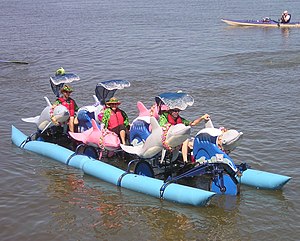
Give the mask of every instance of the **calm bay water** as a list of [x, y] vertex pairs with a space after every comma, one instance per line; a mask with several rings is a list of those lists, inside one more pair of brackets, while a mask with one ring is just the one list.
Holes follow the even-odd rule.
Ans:
[[[299, 180], [300, 105], [299, 101], [300, 29], [283, 29], [233, 28], [221, 23], [220, 18], [256, 19], [268, 16], [276, 20], [285, 8], [292, 12], [293, 20], [300, 21], [300, 4], [294, 0], [280, 2], [255, 0], [246, 2], [241, 0], [227, 1], [168, 0], [164, 1], [110, 0], [73, 1], [1, 0], [0, 17], [0, 60], [26, 60], [30, 65], [5, 64], [0, 62], [1, 137], [1, 179], [0, 214], [1, 240], [284, 240], [299, 240], [300, 209]], [[22, 150], [11, 144], [10, 128], [12, 124], [29, 134], [36, 129], [32, 124], [22, 122], [20, 118], [38, 115], [46, 104], [42, 96], [47, 96], [53, 101], [54, 97], [49, 84], [49, 78], [61, 65], [69, 72], [77, 73], [82, 79], [73, 85], [76, 91], [72, 94], [79, 106], [92, 104], [95, 85], [101, 81], [111, 79], [125, 79], [131, 82], [131, 88], [117, 92], [117, 96], [122, 100], [122, 107], [133, 120], [137, 115], [135, 103], [140, 99], [150, 108], [155, 96], [163, 92], [183, 90], [195, 98], [195, 104], [182, 113], [186, 117], [192, 119], [209, 112], [215, 125], [238, 129], [244, 132], [244, 140], [231, 156], [238, 162], [246, 162], [256, 169], [287, 175], [293, 178], [281, 191], [266, 191], [243, 187], [239, 197], [214, 197], [209, 206], [198, 208], [171, 203], [119, 188], [85, 175], [80, 171], [35, 154]], [[197, 126], [193, 131], [198, 132], [203, 126]]]

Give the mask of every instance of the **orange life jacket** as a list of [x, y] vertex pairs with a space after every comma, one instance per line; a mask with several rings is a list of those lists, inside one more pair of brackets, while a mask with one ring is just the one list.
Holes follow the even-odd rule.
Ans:
[[75, 103], [73, 99], [71, 98], [67, 99], [69, 100], [69, 104], [67, 101], [67, 100], [62, 97], [59, 97], [58, 100], [60, 101], [62, 105], [66, 107], [69, 111], [70, 116], [74, 116], [75, 114]]
[[121, 111], [118, 108], [115, 113], [112, 109], [111, 111], [109, 120], [108, 125], [108, 129], [111, 130], [116, 127], [120, 125], [124, 124], [124, 118]]
[[178, 124], [183, 123], [181, 118], [179, 115], [176, 119], [176, 120], [169, 114], [168, 113], [167, 120], [168, 118], [168, 123], [172, 124], [170, 125], [174, 125]]

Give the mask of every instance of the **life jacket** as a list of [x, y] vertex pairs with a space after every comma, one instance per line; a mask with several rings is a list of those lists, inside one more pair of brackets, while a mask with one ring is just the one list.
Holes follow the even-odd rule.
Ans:
[[110, 115], [110, 117], [108, 123], [108, 129], [110, 130], [120, 125], [124, 124], [124, 118], [122, 114], [121, 110], [117, 109], [115, 113], [112, 109]]
[[75, 114], [75, 103], [73, 99], [71, 98], [67, 99], [69, 100], [69, 104], [67, 101], [67, 100], [62, 97], [59, 97], [58, 100], [60, 101], [62, 105], [66, 107], [69, 111], [70, 116], [74, 116]]
[[178, 116], [175, 121], [174, 118], [169, 114], [168, 113], [167, 120], [168, 118], [168, 123], [172, 124], [170, 125], [174, 125], [178, 124], [183, 123], [181, 118], [182, 117]]
[[281, 23], [284, 23], [285, 24], [290, 22], [291, 18], [291, 14], [288, 14], [289, 18], [287, 21], [285, 19], [283, 15], [281, 18]]

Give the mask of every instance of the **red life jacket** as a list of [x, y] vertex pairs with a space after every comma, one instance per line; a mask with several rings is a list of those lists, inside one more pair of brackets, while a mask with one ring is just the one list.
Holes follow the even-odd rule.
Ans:
[[110, 117], [108, 123], [108, 129], [111, 130], [116, 127], [120, 125], [124, 124], [124, 118], [121, 111], [118, 108], [115, 113], [112, 109], [110, 115]]
[[172, 124], [170, 125], [174, 125], [178, 124], [183, 123], [181, 118], [179, 115], [176, 119], [176, 120], [169, 114], [168, 113], [167, 120], [168, 118], [168, 123]]
[[73, 99], [71, 98], [69, 98], [69, 102], [68, 104], [67, 100], [62, 97], [59, 97], [58, 99], [61, 103], [64, 106], [69, 110], [70, 116], [74, 116], [75, 114], [75, 104]]

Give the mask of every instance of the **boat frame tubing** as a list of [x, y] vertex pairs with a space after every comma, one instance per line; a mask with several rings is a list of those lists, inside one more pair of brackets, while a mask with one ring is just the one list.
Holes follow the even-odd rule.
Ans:
[[164, 182], [161, 180], [124, 171], [118, 168], [103, 162], [87, 156], [74, 154], [74, 152], [56, 144], [40, 141], [31, 141], [28, 137], [15, 127], [12, 125], [12, 142], [18, 147], [37, 153], [73, 167], [80, 169], [85, 173], [110, 183], [135, 191], [143, 193], [166, 200], [194, 206], [203, 206], [207, 205], [209, 201], [216, 193], [196, 188], [186, 186], [174, 183], [171, 183], [166, 186]]

